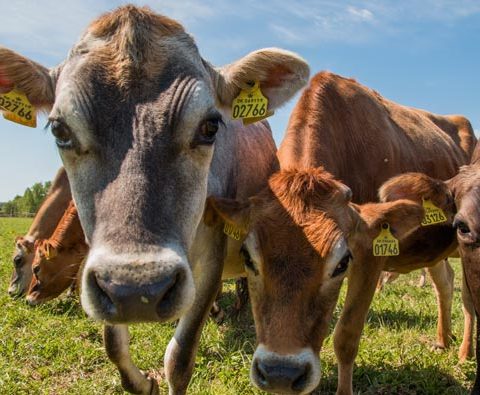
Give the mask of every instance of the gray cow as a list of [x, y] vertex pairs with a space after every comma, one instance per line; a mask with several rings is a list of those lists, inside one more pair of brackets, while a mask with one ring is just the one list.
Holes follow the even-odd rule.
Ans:
[[100, 17], [92, 23], [61, 65], [50, 70], [0, 46], [0, 88], [4, 92], [15, 86], [26, 94], [34, 106], [48, 111], [51, 128], [70, 181], [73, 195], [87, 239], [91, 249], [81, 279], [81, 302], [88, 315], [105, 323], [105, 342], [108, 355], [120, 371], [124, 388], [132, 393], [149, 394], [158, 393], [157, 383], [143, 375], [130, 359], [127, 323], [146, 321], [164, 322], [180, 319], [174, 336], [165, 353], [165, 371], [171, 394], [185, 394], [192, 373], [200, 332], [221, 283], [223, 262], [227, 256], [225, 270], [230, 275], [237, 275], [244, 270], [238, 254], [232, 253], [239, 245], [228, 247], [222, 228], [208, 228], [201, 223], [206, 197], [210, 195], [240, 199], [253, 194], [260, 189], [269, 174], [276, 168], [275, 147], [267, 124], [261, 123], [246, 127], [229, 119], [232, 101], [253, 82], [257, 82], [269, 101], [268, 108], [273, 110], [287, 101], [308, 81], [309, 69], [305, 61], [292, 53], [277, 49], [258, 50], [225, 67], [215, 69], [201, 57], [194, 41], [177, 22], [144, 8], [125, 6]]

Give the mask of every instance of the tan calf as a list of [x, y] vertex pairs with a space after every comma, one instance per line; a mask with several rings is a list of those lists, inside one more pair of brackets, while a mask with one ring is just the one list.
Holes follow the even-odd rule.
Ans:
[[81, 264], [88, 252], [88, 247], [85, 242], [85, 237], [80, 224], [76, 207], [72, 201], [62, 217], [53, 234], [50, 238], [38, 240], [35, 245], [36, 248], [32, 266], [33, 276], [27, 296], [27, 302], [33, 306], [52, 299], [58, 296], [71, 285], [76, 281], [78, 271]]

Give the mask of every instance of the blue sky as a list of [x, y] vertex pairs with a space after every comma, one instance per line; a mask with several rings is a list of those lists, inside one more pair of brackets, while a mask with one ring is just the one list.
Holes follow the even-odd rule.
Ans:
[[[216, 0], [210, 1], [180, 0], [144, 1], [135, 3], [149, 6], [156, 11], [180, 21], [195, 38], [203, 56], [215, 65], [226, 64], [257, 48], [275, 46], [289, 49], [298, 53], [310, 63], [312, 73], [327, 70], [356, 79], [394, 101], [438, 113], [461, 113], [469, 118], [478, 134], [480, 130], [480, 0], [375, 0], [361, 1], [325, 0], [289, 1], [273, 0], [239, 1]], [[121, 1], [93, 0], [44, 0], [40, 1], [20, 0], [0, 0], [0, 43], [47, 66], [53, 66], [61, 62], [70, 48], [90, 21], [103, 12], [125, 3]], [[37, 181], [50, 180], [61, 163], [52, 138], [43, 128], [46, 119], [40, 118], [37, 130], [17, 125], [0, 118], [0, 201], [9, 200]], [[294, 100], [270, 118], [277, 145], [281, 140]]]

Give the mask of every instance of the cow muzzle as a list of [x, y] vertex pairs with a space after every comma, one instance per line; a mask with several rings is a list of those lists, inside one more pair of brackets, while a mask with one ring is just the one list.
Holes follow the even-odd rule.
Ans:
[[88, 257], [86, 265], [82, 275], [81, 296], [82, 305], [87, 314], [93, 318], [111, 323], [158, 322], [170, 321], [179, 318], [193, 303], [195, 291], [191, 271], [186, 259], [170, 249], [164, 249], [156, 254], [122, 255], [110, 254], [93, 249]]
[[250, 376], [253, 383], [260, 389], [271, 393], [292, 394], [300, 395], [309, 393], [315, 389], [319, 384], [320, 380], [320, 362], [318, 357], [313, 353], [311, 349], [302, 349], [296, 354], [279, 354], [275, 352], [268, 351], [261, 343], [255, 352], [252, 364]]

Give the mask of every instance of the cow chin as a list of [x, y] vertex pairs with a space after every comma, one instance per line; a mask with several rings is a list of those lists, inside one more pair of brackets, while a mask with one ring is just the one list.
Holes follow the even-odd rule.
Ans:
[[138, 254], [117, 254], [102, 248], [93, 248], [90, 252], [82, 274], [80, 298], [83, 307], [87, 314], [94, 319], [113, 324], [125, 324], [137, 322], [163, 322], [172, 321], [181, 317], [193, 304], [195, 293], [194, 283], [190, 267], [184, 254], [178, 253], [178, 249], [167, 247], [154, 252]]
[[250, 375], [251, 381], [259, 388], [264, 391], [272, 393], [301, 395], [310, 393], [320, 384], [320, 374], [321, 370], [319, 357], [309, 348], [300, 349], [296, 354], [280, 354], [269, 350], [261, 343], [257, 348], [254, 354]]

